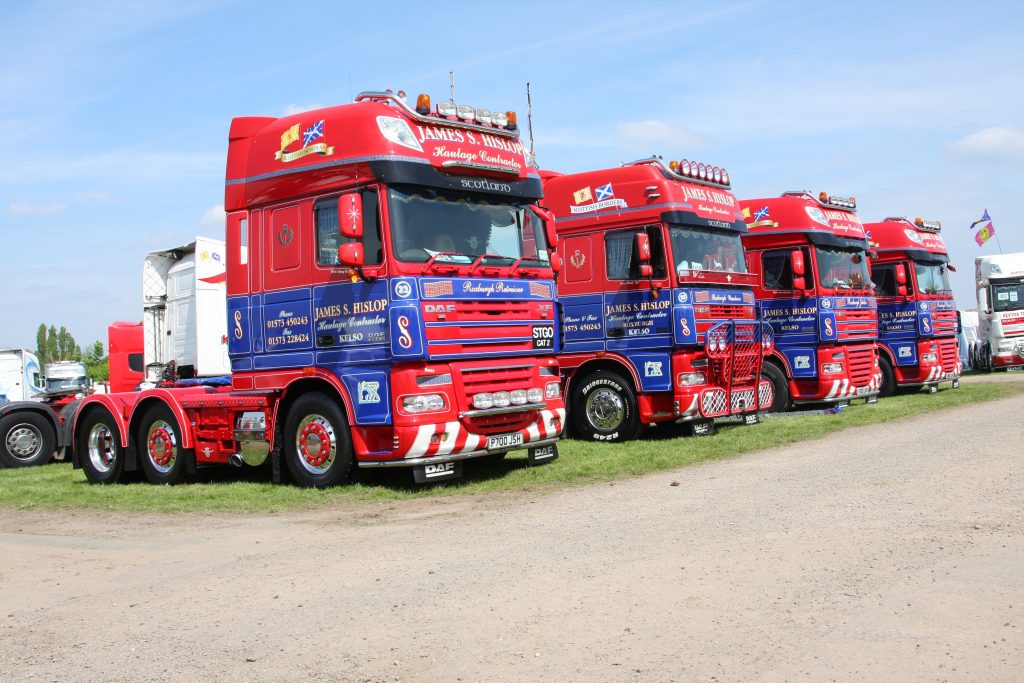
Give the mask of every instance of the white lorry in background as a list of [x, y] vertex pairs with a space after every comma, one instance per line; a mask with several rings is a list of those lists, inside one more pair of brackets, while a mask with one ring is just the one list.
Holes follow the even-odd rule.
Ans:
[[48, 393], [45, 387], [38, 358], [32, 353], [23, 349], [0, 349], [0, 466], [19, 467], [48, 463], [56, 451], [61, 454], [69, 436], [70, 421], [65, 418], [72, 413], [77, 402], [76, 391], [67, 391], [55, 394]]
[[960, 331], [958, 335], [958, 345], [961, 361], [964, 368], [975, 369], [973, 366], [974, 359], [973, 354], [973, 350], [978, 339], [979, 316], [977, 310], [973, 309], [958, 309], [958, 314], [960, 322]]
[[68, 393], [87, 392], [90, 388], [90, 382], [87, 376], [86, 368], [83, 363], [75, 361], [56, 361], [45, 364], [44, 371], [46, 391], [51, 394], [60, 393]]
[[143, 270], [143, 310], [145, 382], [148, 388], [164, 380], [227, 376], [231, 371], [227, 348], [226, 271], [225, 245], [223, 241], [198, 236], [196, 241], [183, 246], [151, 252], [145, 259]]
[[976, 287], [978, 307], [978, 338], [972, 348], [972, 365], [977, 369], [987, 371], [1024, 366], [1024, 252], [976, 257]]

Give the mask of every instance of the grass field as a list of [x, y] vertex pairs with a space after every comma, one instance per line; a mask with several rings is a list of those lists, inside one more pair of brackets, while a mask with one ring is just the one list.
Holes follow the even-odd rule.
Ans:
[[267, 470], [240, 470], [228, 467], [202, 470], [200, 482], [174, 487], [153, 486], [143, 482], [102, 487], [88, 484], [81, 472], [64, 463], [33, 468], [0, 469], [0, 506], [11, 508], [84, 509], [178, 513], [211, 511], [270, 512], [368, 500], [397, 500], [514, 490], [551, 489], [597, 481], [606, 481], [676, 468], [703, 461], [725, 458], [810, 439], [850, 427], [897, 420], [965, 404], [998, 399], [1023, 392], [1023, 384], [975, 382], [954, 390], [947, 388], [937, 394], [918, 393], [887, 398], [874, 405], [855, 404], [840, 414], [798, 413], [766, 418], [760, 425], [745, 427], [738, 424], [720, 425], [717, 435], [706, 437], [684, 437], [680, 426], [668, 425], [649, 430], [641, 439], [624, 444], [605, 444], [571, 440], [560, 442], [560, 459], [542, 467], [526, 467], [525, 451], [510, 454], [505, 461], [489, 466], [472, 460], [465, 464], [463, 480], [424, 488], [413, 485], [410, 472], [399, 470], [360, 473], [352, 484], [323, 491], [271, 484]]

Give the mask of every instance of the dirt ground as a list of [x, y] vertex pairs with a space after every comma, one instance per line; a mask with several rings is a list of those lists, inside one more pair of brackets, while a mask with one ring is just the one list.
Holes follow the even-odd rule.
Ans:
[[107, 681], [170, 680], [792, 680], [1024, 680], [1024, 398], [1017, 397], [902, 422], [852, 430], [812, 442], [633, 480], [564, 491], [365, 505], [262, 516], [203, 515], [186, 518], [0, 511], [0, 680]]

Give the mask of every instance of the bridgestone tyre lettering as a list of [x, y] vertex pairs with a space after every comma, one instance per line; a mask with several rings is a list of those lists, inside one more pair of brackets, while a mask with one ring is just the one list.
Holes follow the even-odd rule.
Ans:
[[621, 442], [635, 438], [640, 430], [637, 397], [631, 385], [620, 376], [611, 372], [600, 370], [588, 375], [575, 385], [570, 405], [570, 416], [577, 434], [586, 439], [609, 442]]
[[891, 396], [895, 393], [896, 385], [894, 370], [891, 364], [887, 358], [883, 356], [879, 359], [879, 363], [882, 376], [881, 384], [879, 393], [879, 397], [886, 397]]
[[288, 470], [297, 486], [324, 488], [340, 484], [348, 478], [353, 469], [354, 459], [348, 425], [335, 399], [318, 392], [311, 392], [298, 397], [288, 410], [283, 431], [282, 450]]
[[9, 468], [27, 467], [45, 464], [50, 461], [55, 449], [56, 441], [53, 425], [47, 417], [39, 413], [31, 411], [16, 411], [0, 418], [0, 463]]
[[767, 413], [784, 412], [790, 409], [790, 395], [788, 381], [783, 371], [774, 364], [766, 362], [763, 366], [761, 374], [762, 378], [771, 382], [773, 390], [773, 400], [771, 406], [761, 412]]
[[114, 419], [105, 408], [89, 408], [76, 427], [75, 446], [84, 474], [92, 484], [108, 484], [117, 483], [122, 477], [124, 465], [124, 453], [121, 444], [121, 435]]
[[168, 407], [162, 404], [155, 404], [146, 410], [139, 422], [136, 434], [136, 445], [139, 463], [148, 481], [153, 484], [173, 485], [185, 481], [188, 468], [187, 459], [194, 456], [194, 451], [182, 448], [182, 433], [176, 418]]

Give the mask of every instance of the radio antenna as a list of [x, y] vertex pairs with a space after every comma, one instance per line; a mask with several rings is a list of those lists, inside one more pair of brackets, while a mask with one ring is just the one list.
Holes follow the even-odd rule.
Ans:
[[450, 71], [450, 98], [453, 103], [455, 102], [455, 80], [454, 71]]
[[530, 146], [530, 159], [532, 164], [536, 165], [535, 157], [533, 128], [532, 121], [532, 101], [530, 84], [528, 81], [526, 85], [528, 106], [527, 116], [528, 120], [528, 130]]

